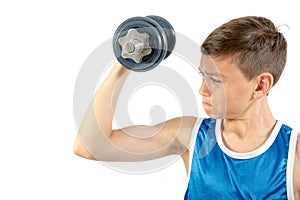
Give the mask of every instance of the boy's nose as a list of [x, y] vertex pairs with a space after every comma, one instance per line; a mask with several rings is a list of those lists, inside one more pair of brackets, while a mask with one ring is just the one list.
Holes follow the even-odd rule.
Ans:
[[209, 90], [206, 83], [204, 79], [203, 80], [201, 86], [199, 89], [199, 94], [202, 96], [209, 96], [210, 94]]

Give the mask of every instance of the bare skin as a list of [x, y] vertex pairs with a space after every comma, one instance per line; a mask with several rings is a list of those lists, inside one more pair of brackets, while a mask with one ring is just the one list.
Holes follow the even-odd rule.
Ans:
[[[181, 155], [187, 172], [189, 171], [189, 149], [191, 133], [196, 120], [194, 117], [181, 117], [175, 118], [155, 126], [135, 126], [116, 130], [112, 130], [112, 123], [115, 104], [122, 86], [130, 72], [118, 63], [116, 63], [112, 71], [97, 92], [88, 110], [80, 128], [74, 146], [74, 153], [80, 156], [88, 159], [108, 161], [137, 161], [154, 159], [173, 154]], [[268, 104], [267, 95], [270, 91], [273, 81], [273, 77], [268, 73], [263, 73], [251, 80], [247, 80], [240, 71], [234, 64], [231, 59], [217, 58], [210, 60], [203, 59], [200, 69], [204, 75], [204, 80], [199, 92], [203, 100], [203, 106], [207, 114], [212, 117], [219, 118], [225, 118], [223, 122], [222, 133], [224, 144], [233, 151], [238, 152], [247, 152], [255, 150], [263, 144], [268, 138], [276, 122], [271, 112]], [[297, 143], [293, 174], [294, 172], [293, 182], [295, 200], [300, 200], [300, 134], [299, 132]], [[216, 68], [211, 67], [209, 68], [204, 67], [212, 64], [219, 66]], [[224, 105], [227, 109], [224, 113]]]
[[130, 72], [117, 62], [109, 75], [100, 87], [97, 92], [87, 111], [83, 121], [79, 129], [77, 138], [75, 139], [74, 150], [75, 154], [85, 158], [97, 160], [110, 161], [134, 161], [149, 160], [173, 154], [181, 154], [188, 149], [189, 143], [189, 135], [197, 118], [191, 117], [178, 117], [154, 126], [137, 126], [119, 129], [117, 130], [112, 130], [113, 115], [117, 99], [123, 84]]

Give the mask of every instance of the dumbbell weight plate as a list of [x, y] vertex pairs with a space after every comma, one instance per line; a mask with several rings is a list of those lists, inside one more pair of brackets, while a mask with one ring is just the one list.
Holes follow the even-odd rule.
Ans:
[[[125, 21], [119, 26], [115, 32], [113, 39], [113, 49], [116, 56], [119, 62], [125, 67], [131, 70], [136, 71], [147, 71], [152, 69], [158, 65], [166, 56], [167, 52], [166, 49], [168, 49], [167, 44], [168, 46], [167, 40], [167, 36], [161, 25], [154, 20], [150, 18], [146, 17], [133, 17]], [[149, 36], [149, 43], [152, 49], [151, 54], [144, 57], [140, 63], [137, 63], [131, 59], [121, 57], [122, 48], [118, 41], [118, 39], [125, 36], [130, 29], [135, 29], [142, 34], [146, 32]]]
[[147, 16], [147, 17], [152, 19], [156, 21], [163, 29], [167, 37], [167, 53], [165, 59], [170, 55], [174, 48], [175, 47], [176, 39], [174, 28], [172, 26], [167, 20], [159, 16], [151, 15]]

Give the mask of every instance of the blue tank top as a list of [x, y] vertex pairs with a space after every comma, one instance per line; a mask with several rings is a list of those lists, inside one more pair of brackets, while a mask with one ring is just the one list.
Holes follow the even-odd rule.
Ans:
[[292, 180], [292, 168], [293, 158], [288, 161], [289, 155], [294, 155], [289, 149], [290, 140], [292, 131], [290, 127], [277, 123], [267, 141], [259, 148], [251, 152], [245, 153], [237, 153], [230, 150], [223, 144], [221, 133], [221, 120], [209, 119], [204, 119], [202, 122], [197, 134], [189, 177], [189, 181], [187, 190], [184, 199], [189, 200], [224, 199], [224, 200], [247, 199], [259, 200], [264, 199], [293, 199]]

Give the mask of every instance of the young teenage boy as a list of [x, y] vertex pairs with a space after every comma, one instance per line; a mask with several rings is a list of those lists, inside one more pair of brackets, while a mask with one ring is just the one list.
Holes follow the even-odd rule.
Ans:
[[[130, 72], [117, 62], [106, 79], [100, 87], [88, 109], [80, 128], [74, 146], [74, 152], [84, 158], [107, 161], [138, 161], [154, 159], [173, 154], [180, 154], [185, 164], [186, 170], [189, 177], [189, 182], [184, 199], [190, 200], [201, 199], [291, 199], [300, 200], [300, 135], [290, 127], [276, 120], [272, 114], [268, 102], [268, 95], [273, 86], [277, 83], [286, 64], [287, 46], [284, 36], [277, 29], [271, 20], [263, 17], [248, 16], [231, 20], [217, 28], [207, 37], [201, 47], [201, 63], [199, 69], [203, 76], [203, 81], [199, 91], [202, 97], [204, 110], [211, 117], [207, 119], [200, 119], [185, 116], [172, 119], [160, 124], [152, 126], [134, 126], [116, 130], [112, 130], [112, 124], [115, 105], [122, 86]], [[136, 137], [142, 135], [148, 137]]]

